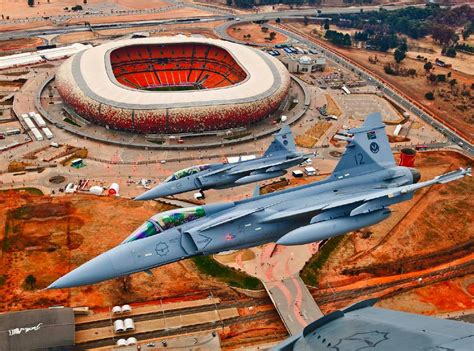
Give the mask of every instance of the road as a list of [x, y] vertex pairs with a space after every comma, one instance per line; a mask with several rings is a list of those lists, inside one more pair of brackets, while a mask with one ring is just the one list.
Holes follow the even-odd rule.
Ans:
[[318, 243], [293, 246], [280, 246], [273, 243], [235, 252], [223, 253], [213, 256], [217, 261], [238, 270], [242, 270], [248, 274], [257, 278], [262, 282], [288, 331], [292, 335], [299, 333], [306, 325], [323, 316], [319, 308], [299, 275], [301, 270], [318, 249]]
[[371, 85], [375, 86], [381, 91], [407, 110], [413, 114], [419, 117], [439, 131], [451, 141], [459, 146], [465, 151], [471, 155], [474, 155], [474, 147], [468, 141], [446, 126], [432, 117], [396, 91], [367, 71], [354, 64], [353, 63], [311, 40], [308, 39], [289, 30], [275, 26], [271, 26], [272, 29], [280, 32], [294, 40], [302, 43], [313, 49], [320, 51], [328, 58], [334, 62], [358, 74]]
[[[229, 14], [222, 14], [223, 11], [218, 11], [211, 8], [200, 5], [187, 3], [186, 6], [204, 10], [210, 12], [219, 13], [213, 16], [202, 18], [196, 18], [190, 17], [186, 18], [142, 21], [109, 23], [87, 25], [83, 24], [71, 25], [67, 27], [62, 27], [41, 29], [10, 31], [4, 31], [0, 32], [0, 40], [16, 39], [41, 35], [56, 35], [90, 30], [117, 29], [159, 25], [169, 25], [183, 23], [191, 23], [206, 22], [226, 20], [235, 20], [236, 16]], [[315, 9], [306, 9], [304, 10], [292, 10], [280, 12], [271, 12], [259, 14], [251, 14], [239, 15], [240, 21], [245, 22], [265, 20], [270, 20], [280, 18], [296, 18], [316, 14]], [[353, 13], [358, 13], [362, 8], [364, 12], [378, 11], [381, 6], [362, 6], [364, 7], [329, 8], [325, 8], [322, 14]], [[392, 6], [384, 8], [387, 10], [395, 10], [403, 6]], [[133, 11], [132, 14], [143, 13], [139, 11]], [[177, 0], [173, 3], [179, 3]]]
[[[162, 25], [182, 23], [191, 23], [226, 20], [231, 21], [215, 30], [223, 37], [228, 39], [225, 31], [228, 26], [234, 23], [276, 19], [277, 18], [296, 18], [315, 14], [315, 9], [305, 9], [303, 10], [294, 10], [240, 15], [238, 19], [230, 15], [218, 15], [205, 18], [186, 18], [167, 20], [140, 21], [121, 23], [111, 23], [91, 25], [75, 25], [67, 27], [35, 30], [12, 31], [0, 33], [0, 40], [4, 40], [42, 35], [55, 35], [90, 30], [129, 28], [147, 25]], [[347, 60], [315, 42], [284, 28], [272, 26], [272, 29], [279, 31], [295, 41], [303, 43], [309, 47], [320, 51], [331, 60], [340, 65], [355, 72], [385, 94], [412, 113], [418, 116], [438, 130], [470, 155], [474, 155], [474, 146], [454, 131], [432, 117], [413, 103], [367, 71], [360, 68]], [[361, 7], [331, 8], [324, 8], [322, 14], [352, 13], [378, 11], [384, 6], [363, 6]], [[216, 13], [224, 12], [192, 3], [192, 7]], [[405, 6], [397, 6], [383, 7], [388, 11], [393, 11]], [[172, 1], [173, 6], [181, 6], [181, 1]], [[415, 5], [420, 8], [425, 5]]]

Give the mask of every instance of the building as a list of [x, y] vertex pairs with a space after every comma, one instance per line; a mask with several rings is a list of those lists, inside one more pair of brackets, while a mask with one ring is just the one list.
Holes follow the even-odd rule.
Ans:
[[259, 50], [246, 46], [220, 40], [180, 36], [170, 37], [155, 37], [114, 41], [81, 52], [63, 63], [56, 75], [56, 86], [64, 102], [78, 114], [89, 121], [109, 128], [141, 133], [179, 133], [226, 129], [245, 126], [260, 121], [278, 109], [287, 96], [290, 84], [290, 76], [280, 61]]
[[323, 57], [315, 57], [313, 58], [307, 55], [303, 55], [298, 57], [296, 56], [288, 56], [283, 58], [282, 62], [287, 68], [290, 73], [309, 73], [317, 71], [324, 71], [326, 64], [326, 59]]
[[74, 345], [75, 335], [75, 328], [74, 313], [72, 308], [54, 308], [52, 309], [41, 309], [16, 312], [12, 312], [0, 314], [0, 350], [18, 351], [31, 350], [41, 350], [45, 349], [52, 350], [72, 350]]

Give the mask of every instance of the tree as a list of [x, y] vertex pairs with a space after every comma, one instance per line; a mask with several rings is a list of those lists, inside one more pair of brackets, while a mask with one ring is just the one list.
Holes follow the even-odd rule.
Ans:
[[449, 57], [453, 57], [453, 58], [455, 57], [457, 53], [455, 49], [456, 48], [450, 47], [445, 50], [444, 54]]
[[329, 20], [326, 19], [324, 23], [324, 27], [322, 27], [326, 30], [329, 30], [330, 28]]
[[434, 100], [434, 94], [432, 92], [428, 92], [425, 94], [425, 98], [428, 100]]
[[406, 43], [407, 42], [403, 42], [399, 45], [399, 49], [404, 52], [406, 53], [408, 51], [408, 47]]
[[431, 83], [435, 83], [437, 78], [437, 76], [435, 74], [431, 73], [430, 74], [428, 77], [428, 78]]
[[431, 70], [433, 66], [431, 62], [428, 62], [424, 64], [424, 68], [427, 74], [430, 70]]
[[276, 38], [276, 32], [270, 32], [269, 36], [269, 40], [272, 41]]
[[232, 6], [232, 0], [227, 0], [226, 2], [227, 6]]
[[33, 7], [34, 7], [34, 0], [29, 0], [27, 1], [28, 5], [28, 6]]
[[397, 63], [400, 63], [406, 56], [406, 55], [405, 51], [404, 51], [399, 48], [397, 48], [394, 52], [394, 57]]
[[436, 80], [439, 82], [445, 82], [446, 80], [446, 75], [444, 74], [439, 74], [436, 76]]
[[457, 84], [457, 80], [455, 79], [450, 80], [449, 82], [451, 89]]
[[441, 45], [448, 46], [449, 46], [455, 43], [459, 40], [459, 36], [456, 34], [455, 30], [447, 26], [443, 25], [437, 25], [433, 27], [433, 31], [432, 36], [433, 40], [438, 41]]
[[36, 277], [35, 279], [34, 275], [30, 274], [25, 279], [25, 286], [30, 290], [31, 290], [35, 289], [36, 283]]
[[464, 26], [462, 33], [463, 40], [466, 41], [469, 37], [474, 27], [474, 25], [472, 21], [468, 21]]

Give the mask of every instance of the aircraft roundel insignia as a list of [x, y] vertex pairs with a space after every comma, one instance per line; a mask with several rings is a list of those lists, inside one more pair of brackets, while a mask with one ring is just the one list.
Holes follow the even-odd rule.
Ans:
[[163, 242], [161, 242], [157, 244], [155, 248], [156, 253], [160, 256], [165, 256], [168, 254], [169, 250], [169, 248], [167, 244]]
[[372, 142], [370, 145], [370, 151], [375, 154], [379, 152], [379, 146], [376, 142]]

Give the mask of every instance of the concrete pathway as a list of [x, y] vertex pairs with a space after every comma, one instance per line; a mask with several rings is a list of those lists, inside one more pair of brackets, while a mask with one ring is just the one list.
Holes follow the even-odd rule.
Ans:
[[214, 256], [218, 261], [233, 268], [241, 270], [261, 280], [271, 299], [279, 313], [288, 331], [292, 335], [299, 333], [309, 323], [323, 316], [312, 296], [299, 276], [300, 271], [308, 261], [318, 250], [318, 243], [294, 246], [281, 246], [271, 243], [265, 245], [226, 254], [221, 254]]

